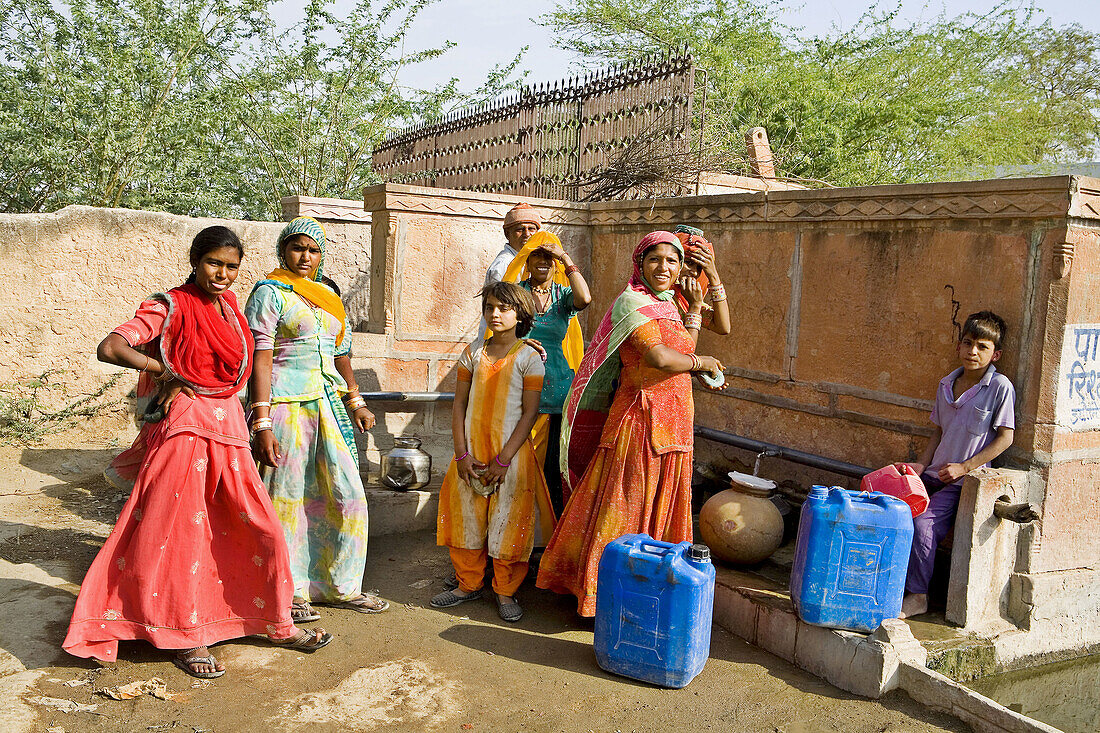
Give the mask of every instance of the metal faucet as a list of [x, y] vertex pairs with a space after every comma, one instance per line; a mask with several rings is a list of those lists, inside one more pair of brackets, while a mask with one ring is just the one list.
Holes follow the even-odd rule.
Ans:
[[774, 448], [766, 448], [758, 453], [755, 460], [753, 472], [753, 476], [758, 476], [761, 462], [762, 459], [766, 457], [782, 457], [782, 451]]

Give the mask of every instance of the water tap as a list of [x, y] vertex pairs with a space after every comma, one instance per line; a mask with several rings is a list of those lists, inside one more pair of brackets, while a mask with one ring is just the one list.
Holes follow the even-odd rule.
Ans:
[[761, 462], [762, 459], [766, 457], [779, 457], [782, 455], [781, 451], [774, 448], [766, 448], [756, 455], [753, 472], [753, 476], [758, 476]]

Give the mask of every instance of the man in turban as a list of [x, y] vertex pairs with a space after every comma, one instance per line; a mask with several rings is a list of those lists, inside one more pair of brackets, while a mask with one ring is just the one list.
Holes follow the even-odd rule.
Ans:
[[[542, 228], [542, 219], [537, 209], [526, 203], [519, 203], [506, 213], [503, 224], [504, 233], [507, 241], [503, 248], [496, 256], [486, 272], [484, 283], [484, 288], [501, 280], [512, 261], [531, 235]], [[479, 324], [478, 341], [483, 340], [487, 326], [483, 317]]]

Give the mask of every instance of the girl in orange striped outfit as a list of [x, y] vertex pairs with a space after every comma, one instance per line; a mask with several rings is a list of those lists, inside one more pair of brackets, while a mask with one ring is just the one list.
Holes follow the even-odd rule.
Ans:
[[535, 306], [530, 293], [513, 283], [497, 282], [482, 291], [483, 316], [494, 336], [480, 345], [467, 347], [458, 364], [452, 426], [455, 454], [441, 488], [437, 526], [437, 544], [448, 547], [459, 587], [433, 596], [431, 606], [450, 607], [481, 596], [488, 556], [493, 558], [493, 586], [502, 620], [515, 622], [523, 616], [514, 594], [527, 574], [529, 557], [536, 542], [544, 543], [552, 534], [554, 518], [543, 470], [538, 462], [530, 435], [538, 412], [545, 367], [538, 353], [522, 341], [534, 322]]

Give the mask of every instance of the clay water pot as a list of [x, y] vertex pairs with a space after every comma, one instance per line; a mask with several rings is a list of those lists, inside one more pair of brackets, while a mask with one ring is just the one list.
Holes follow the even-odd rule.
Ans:
[[738, 472], [730, 472], [731, 488], [714, 495], [703, 506], [699, 515], [699, 530], [703, 541], [718, 558], [733, 564], [750, 565], [760, 562], [770, 556], [782, 543], [784, 528], [782, 515], [771, 499], [776, 486], [774, 482]]

